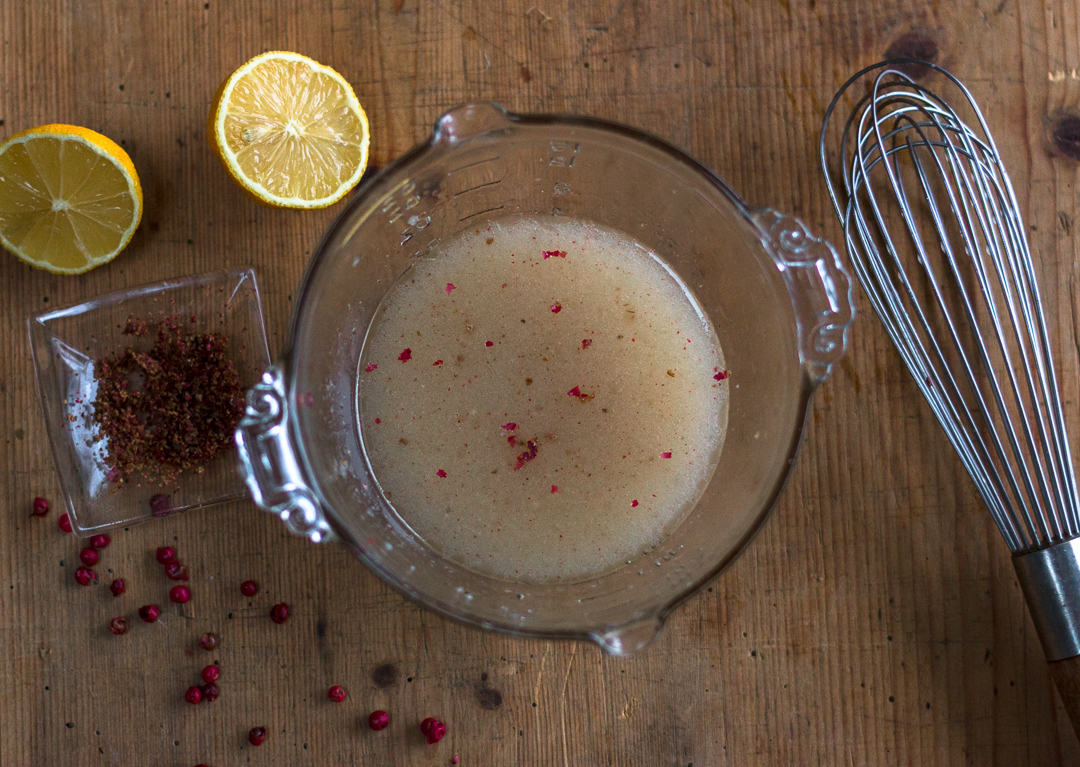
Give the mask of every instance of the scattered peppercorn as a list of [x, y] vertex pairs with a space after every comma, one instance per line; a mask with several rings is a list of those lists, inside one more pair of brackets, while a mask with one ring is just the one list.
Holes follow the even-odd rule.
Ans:
[[258, 591], [258, 585], [255, 581], [247, 580], [240, 585], [241, 594], [247, 597], [252, 597], [256, 595]]
[[254, 727], [249, 731], [248, 738], [249, 742], [254, 746], [259, 746], [265, 741], [267, 733], [265, 727]]
[[72, 533], [72, 525], [68, 514], [64, 512], [58, 519], [58, 525], [60, 530], [65, 533]]
[[110, 585], [110, 589], [113, 595], [117, 596], [121, 595], [124, 591], [126, 585], [123, 579], [118, 578], [114, 579]]
[[188, 587], [181, 585], [179, 585], [172, 588], [169, 593], [170, 600], [175, 603], [185, 603], [189, 601], [191, 596]]
[[91, 537], [90, 541], [90, 545], [93, 549], [98, 550], [105, 548], [110, 544], [111, 538], [108, 534], [102, 533]]
[[164, 570], [167, 577], [172, 580], [186, 580], [186, 568], [179, 562], [175, 560], [165, 565]]
[[88, 586], [92, 581], [96, 580], [97, 576], [93, 570], [87, 567], [79, 567], [75, 572], [74, 576], [76, 581], [83, 586]]
[[328, 693], [328, 697], [331, 701], [338, 702], [343, 702], [346, 698], [347, 694], [344, 688], [339, 685], [334, 685], [329, 688]]
[[211, 683], [216, 681], [220, 675], [220, 669], [215, 665], [208, 665], [201, 671], [201, 676], [204, 682]]
[[165, 565], [174, 562], [176, 558], [175, 550], [171, 547], [159, 547], [156, 551], [156, 558], [159, 563]]
[[372, 730], [379, 731], [386, 729], [389, 724], [389, 716], [386, 711], [376, 710], [370, 714], [368, 720], [369, 726]]
[[218, 698], [219, 692], [217, 685], [212, 682], [202, 685], [200, 689], [202, 693], [203, 699], [208, 702], [212, 702]]
[[80, 552], [79, 558], [86, 566], [91, 567], [97, 564], [99, 559], [99, 555], [95, 549], [90, 547], [84, 547]]
[[284, 624], [289, 617], [290, 613], [290, 607], [285, 603], [279, 603], [272, 608], [270, 615], [272, 619], [275, 623]]
[[[134, 474], [169, 485], [181, 471], [203, 472], [205, 464], [218, 454], [233, 447], [233, 434], [243, 411], [243, 391], [232, 362], [227, 357], [228, 338], [219, 333], [194, 334], [180, 316], [169, 316], [154, 324], [130, 316], [122, 333], [138, 338], [156, 329], [156, 340], [150, 351], [136, 351], [130, 347], [94, 361], [97, 392], [93, 405], [93, 417], [105, 442], [104, 461], [111, 467], [110, 480], [117, 485], [134, 479]], [[137, 389], [130, 384], [134, 374], [143, 378]]]
[[142, 620], [146, 622], [151, 623], [158, 619], [160, 612], [159, 608], [155, 605], [151, 604], [152, 605], [145, 605], [139, 609], [139, 615]]
[[187, 702], [193, 705], [197, 705], [202, 700], [202, 692], [200, 688], [196, 686], [192, 686], [187, 689], [184, 697]]
[[127, 620], [123, 617], [116, 617], [110, 621], [110, 631], [115, 635], [122, 635], [126, 633], [129, 627]]
[[32, 511], [35, 516], [42, 517], [48, 514], [50, 506], [46, 499], [39, 497], [34, 497], [33, 502]]
[[217, 636], [211, 633], [208, 633], [201, 635], [198, 641], [200, 647], [207, 651], [211, 651], [217, 647], [218, 641]]
[[444, 737], [446, 730], [445, 726], [441, 721], [429, 717], [422, 721], [420, 725], [421, 732], [425, 735], [428, 744], [434, 744]]

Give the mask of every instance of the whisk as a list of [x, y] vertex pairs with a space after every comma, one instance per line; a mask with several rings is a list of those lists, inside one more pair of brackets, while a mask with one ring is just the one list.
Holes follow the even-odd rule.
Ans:
[[[845, 231], [848, 254], [862, 287], [975, 484], [1012, 553], [1015, 570], [1074, 729], [1080, 734], [1080, 533], [1080, 500], [1051, 347], [1029, 244], [1012, 185], [984, 117], [968, 89], [948, 71], [931, 64], [906, 59], [881, 62], [858, 72], [841, 87], [827, 109], [820, 137], [820, 159], [834, 209]], [[956, 91], [963, 116], [941, 97], [904, 73], [911, 66], [943, 74], [946, 87]], [[830, 161], [828, 147], [830, 122], [842, 98], [855, 102]]]

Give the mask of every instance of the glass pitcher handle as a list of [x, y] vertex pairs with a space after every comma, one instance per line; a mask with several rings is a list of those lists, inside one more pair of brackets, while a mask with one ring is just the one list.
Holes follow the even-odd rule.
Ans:
[[824, 239], [815, 236], [800, 219], [769, 209], [754, 211], [752, 218], [760, 231], [763, 244], [783, 275], [793, 306], [798, 327], [800, 358], [814, 386], [824, 381], [831, 372], [833, 364], [841, 358], [848, 347], [850, 330], [855, 315], [852, 279], [834, 247]]
[[235, 434], [242, 477], [259, 507], [280, 517], [293, 534], [305, 536], [316, 543], [330, 541], [336, 538], [314, 493], [305, 481], [288, 436], [288, 403], [285, 393], [282, 371], [274, 365], [263, 374], [260, 381], [249, 389], [245, 411]]

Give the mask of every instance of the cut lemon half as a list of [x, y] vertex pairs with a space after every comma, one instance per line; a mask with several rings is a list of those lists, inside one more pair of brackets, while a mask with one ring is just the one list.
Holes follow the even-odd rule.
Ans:
[[208, 119], [208, 140], [234, 181], [252, 198], [268, 206], [294, 208], [323, 208], [338, 201], [359, 182], [368, 162], [369, 128], [367, 117], [350, 85], [336, 71], [298, 53], [270, 52], [254, 57], [230, 75], [218, 89]]
[[137, 174], [128, 154], [110, 139], [90, 129], [53, 123], [18, 133], [0, 145], [0, 244], [28, 264], [59, 274], [80, 274], [112, 260], [129, 242], [142, 216], [142, 192]]

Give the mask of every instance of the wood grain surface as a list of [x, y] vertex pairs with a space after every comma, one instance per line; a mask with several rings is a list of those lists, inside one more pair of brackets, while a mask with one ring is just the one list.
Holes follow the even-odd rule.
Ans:
[[[340, 547], [318, 547], [289, 536], [278, 521], [240, 502], [118, 532], [98, 569], [130, 581], [123, 597], [73, 584], [79, 543], [29, 513], [33, 496], [59, 497], [31, 368], [25, 320], [33, 312], [147, 282], [250, 263], [261, 276], [272, 354], [281, 350], [302, 268], [337, 209], [307, 213], [262, 209], [233, 186], [205, 144], [204, 123], [214, 88], [237, 65], [262, 50], [292, 49], [334, 66], [353, 84], [371, 119], [373, 162], [381, 167], [423, 138], [440, 112], [469, 99], [497, 99], [513, 110], [584, 113], [621, 121], [654, 133], [702, 158], [748, 200], [794, 213], [839, 242], [816, 160], [816, 138], [825, 105], [847, 75], [891, 52], [931, 56], [966, 81], [985, 110], [1017, 187], [1040, 271], [1073, 433], [1080, 434], [1080, 285], [1077, 280], [1077, 161], [1080, 157], [1080, 3], [1070, 0], [975, 0], [928, 2], [817, 0], [384, 0], [309, 2], [137, 2], [0, 0], [0, 137], [46, 122], [70, 122], [102, 131], [128, 149], [145, 185], [145, 216], [128, 250], [112, 263], [81, 277], [56, 277], [0, 257], [0, 392], [5, 466], [0, 479], [0, 763], [6, 765], [385, 765], [540, 766], [1076, 765], [1080, 750], [1056, 694], [1004, 546], [970, 483], [862, 296], [849, 356], [815, 397], [803, 449], [786, 490], [765, 530], [726, 574], [674, 614], [661, 638], [640, 657], [613, 660], [591, 645], [514, 640], [458, 626], [406, 602]], [[193, 601], [182, 610], [168, 603], [153, 550], [175, 545], [192, 572]], [[182, 693], [213, 659], [222, 667], [220, 700], [191, 708]], [[427, 715], [445, 720], [449, 735], [437, 746], [425, 745], [416, 724]], [[149, 600], [168, 605], [153, 627], [137, 622], [135, 610]], [[284, 627], [270, 623], [266, 611], [278, 600], [291, 603], [294, 617]], [[392, 715], [388, 731], [368, 731], [365, 716], [379, 707]], [[122, 638], [109, 635], [106, 624], [119, 613], [138, 623]], [[245, 733], [260, 724], [270, 732], [260, 749], [248, 746]], [[257, 598], [241, 598], [237, 586], [248, 577], [263, 585]], [[205, 630], [222, 638], [213, 654], [195, 646]], [[332, 683], [349, 689], [344, 704], [325, 699]]]

